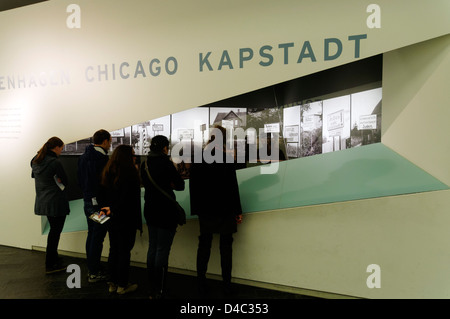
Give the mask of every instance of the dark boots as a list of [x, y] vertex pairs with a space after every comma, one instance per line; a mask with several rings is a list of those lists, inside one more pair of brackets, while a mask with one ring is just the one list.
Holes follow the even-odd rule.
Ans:
[[167, 292], [167, 280], [168, 270], [167, 266], [162, 268], [158, 269], [151, 268], [153, 269], [148, 269], [148, 273], [150, 288], [150, 299], [162, 299], [166, 296]]

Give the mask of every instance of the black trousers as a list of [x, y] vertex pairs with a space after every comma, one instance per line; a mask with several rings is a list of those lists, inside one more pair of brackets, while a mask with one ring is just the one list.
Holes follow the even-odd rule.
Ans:
[[58, 255], [57, 251], [60, 239], [61, 234], [65, 223], [66, 216], [61, 216], [55, 217], [47, 216], [48, 222], [49, 220], [50, 228], [49, 233], [47, 238], [46, 257], [46, 266], [49, 267], [55, 266], [58, 262]]
[[[232, 233], [228, 233], [224, 234], [220, 234], [220, 247], [221, 265], [222, 275], [223, 281], [227, 283], [231, 282], [232, 260], [232, 244], [233, 240]], [[213, 236], [213, 233], [201, 233], [199, 237], [199, 243], [197, 253], [197, 274], [199, 278], [204, 279], [207, 271], [207, 266], [209, 261]]]
[[109, 229], [110, 249], [108, 260], [108, 265], [111, 281], [121, 287], [126, 287], [128, 283], [130, 264], [131, 251], [135, 243], [136, 233], [136, 229]]

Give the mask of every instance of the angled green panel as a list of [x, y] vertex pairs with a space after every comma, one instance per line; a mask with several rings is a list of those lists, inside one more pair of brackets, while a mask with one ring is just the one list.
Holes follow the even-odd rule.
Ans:
[[[84, 207], [83, 198], [78, 200], [74, 200], [69, 202], [70, 208], [70, 213], [67, 217], [64, 225], [63, 232], [71, 232], [82, 231], [87, 230], [87, 223], [85, 215], [83, 205]], [[50, 226], [47, 221], [46, 217], [42, 217], [43, 221], [45, 220], [46, 223], [42, 233], [44, 234], [48, 234]]]
[[[258, 166], [240, 170], [237, 173], [241, 197], [241, 201], [244, 212], [253, 212], [336, 202], [405, 194], [450, 189], [447, 185], [443, 183], [381, 143], [361, 147], [292, 160], [281, 162], [277, 164]], [[87, 225], [83, 207], [83, 200], [70, 201], [71, 213], [67, 218], [63, 232], [86, 231]], [[189, 180], [185, 180], [185, 191], [176, 192], [177, 200], [184, 207], [189, 218], [196, 218], [190, 215]], [[44, 229], [43, 234], [48, 234], [48, 222]], [[142, 190], [142, 212], [144, 204], [144, 190]], [[204, 187], [214, 187], [212, 183]], [[226, 194], [223, 194], [223, 200], [226, 200]]]
[[280, 208], [280, 199], [282, 194], [283, 182], [288, 161], [279, 163], [258, 166], [240, 170], [237, 173], [238, 180], [241, 199], [241, 204], [244, 212], [252, 212], [276, 209]]
[[87, 230], [87, 222], [84, 211], [84, 203], [83, 198], [79, 200], [71, 201], [69, 203], [71, 212], [66, 219], [66, 222], [64, 226], [63, 232], [73, 232], [78, 231]]
[[403, 194], [447, 189], [449, 187], [381, 143], [371, 145], [289, 161], [287, 165], [280, 207], [292, 207], [336, 202]]

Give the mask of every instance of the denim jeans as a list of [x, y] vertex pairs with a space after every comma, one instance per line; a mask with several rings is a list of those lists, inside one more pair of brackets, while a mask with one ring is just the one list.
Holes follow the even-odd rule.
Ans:
[[170, 230], [149, 225], [148, 224], [149, 236], [149, 247], [147, 257], [147, 268], [151, 294], [162, 295], [165, 293], [165, 289], [167, 276], [169, 255], [176, 231], [176, 229]]
[[170, 230], [153, 226], [148, 224], [149, 238], [149, 247], [147, 255], [147, 268], [150, 269], [160, 270], [161, 269], [168, 266], [169, 255], [175, 234], [177, 230]]
[[123, 228], [119, 228], [111, 228], [109, 232], [110, 250], [108, 261], [108, 265], [110, 274], [110, 281], [121, 287], [126, 287], [128, 283], [130, 264], [131, 251], [134, 247], [136, 235], [136, 229]]
[[84, 209], [87, 220], [88, 228], [88, 233], [86, 243], [86, 247], [87, 263], [89, 274], [97, 274], [101, 269], [101, 256], [103, 248], [103, 244], [107, 231], [107, 224], [108, 222], [104, 224], [100, 224], [90, 219], [89, 216], [95, 211], [95, 207], [93, 206], [92, 202], [85, 200], [84, 203]]

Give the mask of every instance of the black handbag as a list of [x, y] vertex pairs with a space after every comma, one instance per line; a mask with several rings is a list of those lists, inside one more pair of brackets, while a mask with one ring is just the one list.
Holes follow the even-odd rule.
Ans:
[[145, 160], [144, 163], [144, 167], [146, 172], [149, 179], [155, 187], [171, 201], [176, 205], [177, 211], [177, 221], [178, 225], [182, 226], [182, 225], [186, 224], [186, 215], [185, 211], [182, 206], [161, 188], [156, 183], [152, 178], [149, 172], [148, 167], [147, 160]]

